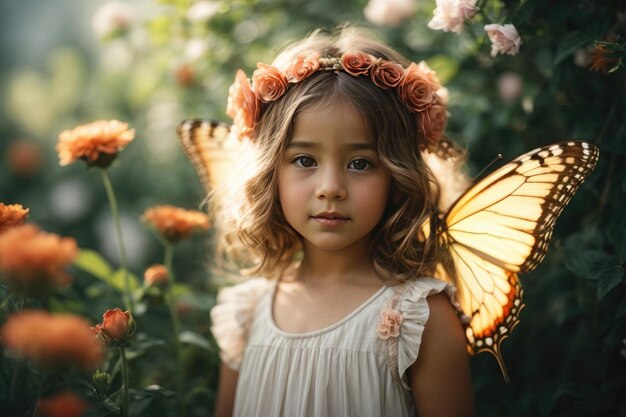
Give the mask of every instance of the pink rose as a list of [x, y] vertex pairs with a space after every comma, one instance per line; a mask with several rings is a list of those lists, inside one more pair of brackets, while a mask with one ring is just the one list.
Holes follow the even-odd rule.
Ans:
[[276, 100], [282, 96], [286, 91], [288, 85], [288, 81], [276, 67], [258, 62], [257, 67], [252, 76], [253, 90], [257, 97], [264, 102], [271, 102]]
[[236, 136], [241, 139], [246, 138], [250, 138], [255, 125], [259, 117], [260, 111], [260, 104], [253, 91], [249, 81], [242, 70], [238, 70], [235, 81], [230, 88], [226, 113], [233, 119]]
[[391, 337], [398, 337], [400, 334], [400, 327], [403, 320], [402, 314], [398, 311], [394, 309], [388, 308], [384, 308], [380, 313], [380, 320], [377, 329], [378, 335], [381, 339], [385, 340]]
[[361, 52], [352, 52], [350, 53], [346, 53], [342, 55], [342, 64], [346, 72], [354, 76], [357, 76], [363, 74], [367, 74], [372, 64], [375, 59], [371, 55]]
[[386, 89], [390, 87], [396, 87], [400, 82], [404, 73], [404, 70], [402, 66], [396, 63], [385, 61], [378, 59], [372, 65], [370, 75], [372, 80], [379, 88]]
[[503, 25], [495, 24], [484, 25], [484, 30], [486, 31], [492, 43], [491, 52], [491, 56], [495, 57], [498, 53], [512, 55], [516, 55], [522, 42], [517, 30], [514, 25], [510, 24]]
[[438, 103], [433, 105], [426, 110], [418, 114], [418, 130], [421, 135], [429, 145], [434, 145], [441, 137], [447, 121], [447, 115], [445, 106]]
[[417, 64], [411, 63], [405, 71], [399, 85], [398, 92], [400, 98], [407, 106], [410, 110], [417, 113], [423, 111], [431, 106], [434, 102], [436, 97], [433, 90], [433, 86], [430, 80], [422, 74]]
[[320, 57], [319, 53], [313, 52], [307, 56], [299, 55], [296, 57], [290, 67], [286, 71], [287, 78], [290, 83], [297, 83], [308, 77], [319, 69], [320, 65], [319, 59]]
[[461, 32], [463, 28], [464, 22], [474, 16], [479, 9], [475, 5], [477, 0], [436, 0], [436, 7], [433, 12], [433, 18], [429, 21], [428, 25], [431, 29], [440, 30], [447, 32], [449, 31], [457, 33]]

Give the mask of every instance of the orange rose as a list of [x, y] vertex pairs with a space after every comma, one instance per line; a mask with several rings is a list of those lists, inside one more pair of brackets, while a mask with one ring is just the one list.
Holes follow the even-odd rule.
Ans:
[[12, 227], [20, 225], [24, 223], [29, 213], [29, 209], [25, 208], [21, 205], [17, 204], [7, 205], [0, 203], [0, 233]]
[[341, 59], [344, 70], [348, 73], [355, 76], [363, 74], [367, 74], [375, 58], [368, 54], [361, 52], [352, 52], [343, 54]]
[[51, 234], [40, 231], [35, 225], [28, 224], [14, 227], [0, 234], [0, 274], [3, 275], [11, 289], [24, 295], [37, 298], [52, 292], [56, 287], [63, 286], [70, 282], [71, 278], [65, 271], [78, 255], [78, 248], [76, 242], [73, 238], [62, 238], [55, 234]]
[[431, 106], [435, 100], [435, 94], [431, 82], [421, 72], [417, 64], [413, 63], [405, 70], [404, 75], [399, 85], [398, 92], [399, 96], [411, 111], [418, 113], [423, 111]]
[[59, 142], [56, 147], [59, 157], [61, 166], [69, 165], [79, 159], [84, 160], [87, 164], [105, 168], [114, 160], [118, 153], [122, 151], [134, 138], [135, 133], [134, 129], [128, 129], [128, 124], [115, 120], [100, 120], [87, 124], [78, 126], [71, 130], [66, 130], [61, 133], [59, 137]]
[[186, 238], [193, 232], [197, 230], [204, 230], [209, 228], [209, 221], [207, 215], [199, 211], [189, 210], [167, 205], [161, 205], [147, 209], [142, 216], [142, 220], [148, 223], [153, 227], [166, 239], [170, 242], [174, 243]]
[[45, 312], [35, 310], [12, 315], [0, 331], [3, 342], [9, 350], [17, 353], [43, 367], [54, 369], [74, 367], [90, 370], [97, 368], [102, 362], [103, 356], [102, 345], [94, 336], [87, 321], [80, 317], [68, 314], [51, 315]]
[[80, 417], [84, 415], [88, 407], [88, 404], [73, 393], [66, 391], [51, 397], [39, 400], [36, 409], [37, 410], [36, 417]]
[[403, 67], [399, 64], [387, 61], [383, 61], [379, 59], [372, 64], [370, 76], [372, 80], [379, 88], [386, 89], [398, 86], [404, 73]]
[[447, 121], [447, 115], [445, 106], [439, 104], [435, 104], [423, 112], [418, 115], [418, 130], [420, 134], [429, 145], [434, 145], [441, 138]]
[[92, 328], [107, 345], [114, 346], [118, 346], [124, 342], [135, 333], [136, 325], [131, 315], [128, 311], [125, 312], [118, 308], [113, 309], [115, 310], [107, 310], [103, 315], [103, 319], [102, 324], [99, 324]]
[[226, 113], [233, 119], [236, 136], [241, 139], [251, 139], [255, 124], [258, 120], [260, 113], [260, 103], [253, 92], [249, 81], [242, 70], [238, 70], [235, 81], [229, 90], [229, 94]]
[[155, 264], [145, 270], [144, 275], [144, 280], [146, 284], [150, 286], [155, 285], [153, 286], [163, 287], [167, 286], [168, 282], [169, 274], [168, 270], [166, 266], [161, 264]]
[[284, 75], [275, 67], [258, 62], [257, 67], [252, 76], [253, 90], [258, 98], [264, 102], [271, 102], [276, 100], [282, 96], [286, 91], [288, 84], [288, 82]]
[[441, 88], [441, 84], [436, 72], [430, 68], [428, 64], [424, 61], [420, 61], [417, 67], [420, 72], [431, 84], [432, 90], [436, 91]]
[[378, 325], [377, 330], [379, 338], [385, 340], [391, 337], [398, 337], [400, 334], [400, 328], [403, 318], [402, 314], [398, 311], [390, 308], [386, 308], [381, 311], [380, 316], [380, 320]]
[[302, 55], [298, 55], [294, 60], [290, 67], [286, 70], [287, 78], [290, 83], [297, 83], [308, 77], [319, 69], [320, 65], [319, 59], [320, 57], [319, 53], [314, 52], [306, 56]]

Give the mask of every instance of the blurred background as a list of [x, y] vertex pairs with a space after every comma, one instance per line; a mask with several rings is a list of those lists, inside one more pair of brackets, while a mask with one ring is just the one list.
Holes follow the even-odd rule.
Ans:
[[[98, 119], [121, 119], [137, 130], [137, 138], [109, 169], [119, 199], [130, 269], [138, 276], [148, 264], [162, 261], [162, 247], [139, 219], [145, 209], [158, 203], [194, 209], [199, 208], [204, 194], [194, 171], [180, 149], [174, 128], [184, 118], [205, 117], [225, 121], [226, 94], [238, 67], [250, 74], [258, 61], [271, 62], [279, 48], [317, 28], [331, 29], [344, 22], [355, 22], [372, 30], [414, 61], [426, 60], [450, 91], [448, 135], [469, 150], [468, 170], [476, 174], [500, 152], [506, 161], [535, 147], [569, 139], [585, 139], [601, 147], [600, 163], [560, 218], [547, 259], [535, 272], [522, 277], [526, 305], [517, 330], [502, 346], [512, 383], [504, 384], [494, 359], [482, 354], [471, 360], [480, 416], [626, 416], [626, 307], [624, 265], [626, 258], [626, 176], [623, 167], [626, 150], [626, 71], [623, 67], [626, 7], [623, 1], [480, 0], [480, 10], [458, 34], [428, 28], [436, 0], [263, 0], [218, 1], [156, 0], [117, 2], [94, 0], [0, 0], [0, 202], [30, 207], [30, 220], [48, 231], [76, 238], [80, 247], [100, 251], [113, 265], [119, 262], [113, 224], [99, 173], [78, 163], [61, 169], [55, 149], [60, 131]], [[195, 324], [208, 339], [208, 312], [215, 292], [209, 271], [210, 236], [200, 235], [179, 244], [175, 254], [176, 277], [207, 295], [207, 304], [198, 307]], [[215, 384], [216, 349], [211, 349], [200, 359], [189, 356], [189, 370], [203, 393], [196, 409], [198, 416], [212, 407]], [[514, 23], [523, 41], [519, 54], [490, 56], [491, 44], [482, 26], [491, 23]], [[152, 383], [153, 372], [137, 376], [136, 385]], [[59, 296], [66, 307], [74, 295]], [[84, 313], [87, 307], [72, 307]]]

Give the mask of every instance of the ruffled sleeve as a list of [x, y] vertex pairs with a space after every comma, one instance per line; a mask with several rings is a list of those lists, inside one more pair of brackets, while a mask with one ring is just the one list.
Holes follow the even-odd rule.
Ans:
[[455, 301], [455, 287], [443, 281], [432, 278], [422, 278], [406, 284], [406, 287], [398, 300], [395, 308], [401, 313], [403, 318], [397, 342], [397, 366], [398, 374], [402, 379], [403, 385], [407, 388], [405, 372], [417, 359], [421, 343], [422, 336], [425, 325], [429, 317], [430, 310], [426, 298], [429, 296], [443, 291], [447, 294], [458, 311], [458, 306]]
[[221, 289], [217, 297], [217, 303], [211, 310], [211, 331], [219, 346], [221, 360], [230, 368], [237, 371], [242, 361], [249, 330], [253, 319], [256, 306], [261, 296], [271, 287], [272, 282], [264, 278], [255, 278], [234, 286]]

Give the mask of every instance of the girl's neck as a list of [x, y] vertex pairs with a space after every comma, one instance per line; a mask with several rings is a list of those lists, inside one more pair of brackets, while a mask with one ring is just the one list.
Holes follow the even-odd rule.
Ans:
[[326, 284], [332, 282], [340, 282], [357, 281], [363, 283], [368, 283], [380, 279], [373, 269], [369, 254], [369, 239], [364, 239], [344, 249], [335, 251], [322, 250], [306, 242], [303, 244], [304, 257], [298, 269], [297, 275], [299, 280]]

